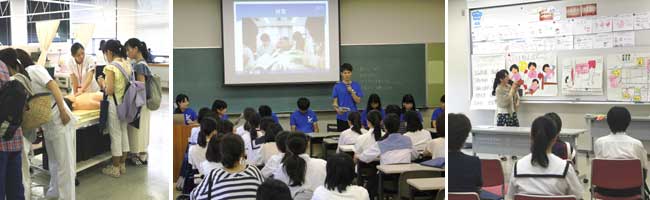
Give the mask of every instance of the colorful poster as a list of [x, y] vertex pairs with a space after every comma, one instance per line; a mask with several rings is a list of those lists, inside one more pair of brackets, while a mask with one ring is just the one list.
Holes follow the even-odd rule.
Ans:
[[609, 55], [607, 59], [608, 64], [607, 71], [607, 94], [608, 100], [617, 101], [630, 101], [634, 102], [649, 101], [649, 91], [650, 83], [648, 83], [650, 71], [650, 54], [617, 54]]
[[516, 81], [523, 80], [524, 82], [520, 89], [522, 90], [523, 96], [557, 96], [558, 94], [557, 68], [555, 55], [551, 53], [523, 53], [521, 54], [512, 54], [506, 57], [506, 66], [511, 76], [511, 80]]
[[562, 89], [562, 94], [570, 96], [586, 96], [603, 95], [603, 86], [602, 82], [603, 78], [603, 58], [600, 56], [590, 56], [586, 57], [564, 58], [560, 63], [562, 70], [562, 82], [563, 80]]
[[622, 14], [616, 15], [613, 19], [613, 31], [618, 31], [633, 30], [634, 28], [634, 14], [630, 13], [626, 13], [628, 14]]
[[492, 96], [493, 84], [496, 73], [504, 67], [505, 55], [472, 55], [472, 96], [470, 109], [477, 110], [492, 110], [496, 109], [495, 98], [496, 97]]

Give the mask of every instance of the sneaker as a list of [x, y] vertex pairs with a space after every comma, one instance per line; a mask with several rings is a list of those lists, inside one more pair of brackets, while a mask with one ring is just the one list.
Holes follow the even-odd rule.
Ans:
[[126, 165], [127, 164], [124, 163], [120, 164], [119, 171], [121, 174], [125, 174], [126, 172]]
[[148, 155], [146, 154], [142, 155], [138, 155], [138, 157], [140, 161], [143, 165], [147, 165], [148, 164], [148, 160], [146, 159], [148, 159]]
[[137, 156], [134, 156], [130, 157], [129, 161], [134, 165], [139, 166], [143, 165], [143, 164]]
[[120, 176], [120, 171], [118, 167], [115, 167], [111, 165], [108, 165], [108, 166], [103, 169], [102, 168], [102, 173], [109, 176], [116, 178], [119, 178]]

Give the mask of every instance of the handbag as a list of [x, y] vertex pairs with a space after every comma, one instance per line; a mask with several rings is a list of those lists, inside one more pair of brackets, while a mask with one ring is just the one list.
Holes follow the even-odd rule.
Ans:
[[50, 121], [51, 120], [52, 110], [56, 104], [53, 105], [52, 102], [51, 93], [39, 93], [33, 95], [28, 98], [27, 103], [27, 109], [23, 115], [23, 121], [21, 125], [24, 131], [29, 131], [33, 130]]
[[105, 93], [103, 96], [103, 98], [100, 102], [100, 114], [98, 126], [100, 133], [105, 133], [103, 134], [109, 133], [105, 130], [107, 130], [108, 124], [108, 120], [109, 104], [108, 97]]

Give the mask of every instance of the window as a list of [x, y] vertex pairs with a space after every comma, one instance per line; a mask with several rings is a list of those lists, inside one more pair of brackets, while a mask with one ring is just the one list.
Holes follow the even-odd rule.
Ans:
[[0, 45], [11, 45], [11, 27], [10, 6], [10, 2], [8, 1], [0, 1], [0, 31], [0, 41]]
[[57, 3], [52, 1], [46, 2], [39, 1], [35, 0], [27, 0], [27, 4], [28, 42], [31, 43], [39, 43], [36, 30], [36, 22], [40, 21], [51, 20], [61, 20], [58, 28], [57, 33], [52, 42], [66, 42], [70, 37], [70, 6], [62, 0], [54, 0], [61, 3]]

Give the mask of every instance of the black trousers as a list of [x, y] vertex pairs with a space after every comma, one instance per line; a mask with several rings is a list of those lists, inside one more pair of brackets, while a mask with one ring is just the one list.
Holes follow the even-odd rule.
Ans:
[[348, 122], [349, 121], [341, 120], [337, 119], [337, 131], [340, 132], [344, 131], [350, 128]]

